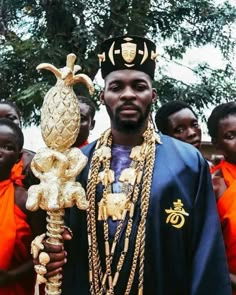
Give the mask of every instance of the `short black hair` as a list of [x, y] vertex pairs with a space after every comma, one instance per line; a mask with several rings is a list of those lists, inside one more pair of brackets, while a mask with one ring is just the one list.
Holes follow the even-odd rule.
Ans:
[[14, 102], [7, 100], [0, 100], [0, 105], [7, 105], [13, 108], [16, 112], [21, 122], [21, 113], [18, 107]]
[[186, 108], [192, 111], [196, 118], [197, 118], [197, 116], [190, 105], [183, 101], [175, 100], [176, 101], [171, 101], [167, 103], [166, 103], [158, 109], [155, 115], [155, 122], [158, 129], [160, 131], [164, 134], [167, 134], [169, 121], [169, 116], [183, 109], [187, 109]]
[[209, 117], [207, 122], [208, 132], [212, 139], [216, 139], [218, 135], [218, 131], [219, 125], [220, 120], [227, 118], [229, 115], [236, 114], [236, 102], [232, 101], [230, 102], [224, 103], [219, 105], [214, 108], [210, 116]]
[[91, 117], [93, 120], [96, 112], [96, 107], [92, 100], [89, 98], [85, 96], [80, 96], [78, 95], [77, 97], [80, 103], [84, 103], [84, 104], [88, 105], [90, 112]]
[[9, 119], [5, 118], [0, 118], [0, 126], [6, 126], [10, 128], [14, 133], [17, 139], [18, 147], [19, 147], [19, 151], [22, 150], [24, 143], [24, 136], [22, 131], [20, 127]]

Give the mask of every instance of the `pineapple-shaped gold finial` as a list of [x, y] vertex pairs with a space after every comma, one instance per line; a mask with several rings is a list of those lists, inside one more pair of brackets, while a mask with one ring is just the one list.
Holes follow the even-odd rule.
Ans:
[[45, 69], [51, 71], [57, 77], [57, 84], [49, 90], [45, 96], [41, 112], [41, 130], [42, 136], [47, 146], [59, 151], [64, 151], [73, 145], [78, 135], [79, 131], [80, 117], [78, 101], [72, 87], [77, 83], [83, 83], [88, 89], [91, 95], [94, 90], [92, 81], [86, 74], [74, 74], [82, 68], [78, 65], [74, 65], [76, 58], [75, 54], [71, 53], [67, 57], [66, 67], [59, 69], [52, 65], [47, 63], [43, 63], [37, 66], [37, 70]]

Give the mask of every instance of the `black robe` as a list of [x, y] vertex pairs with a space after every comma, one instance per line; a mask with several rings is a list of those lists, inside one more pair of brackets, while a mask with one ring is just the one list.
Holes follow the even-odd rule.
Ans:
[[[161, 135], [162, 144], [157, 144], [151, 191], [149, 211], [147, 216], [146, 229], [145, 263], [144, 268], [144, 295], [228, 295], [232, 294], [222, 237], [211, 182], [208, 165], [199, 152], [194, 147], [169, 137]], [[74, 234], [72, 241], [67, 242], [66, 249], [68, 253], [68, 261], [64, 268], [63, 287], [62, 295], [84, 295], [89, 294], [87, 236], [86, 213], [74, 207], [67, 210], [67, 222]], [[123, 295], [125, 290], [132, 262], [133, 251], [129, 250], [115, 290], [115, 295]], [[178, 199], [182, 202], [183, 208], [187, 214], [183, 215], [184, 223], [180, 228], [173, 226], [179, 224], [182, 217], [177, 217], [172, 223], [167, 219], [171, 214], [169, 210], [174, 209], [174, 204]], [[85, 189], [86, 187], [89, 164], [96, 144], [92, 143], [83, 149], [84, 154], [88, 156], [88, 164], [78, 178]], [[104, 243], [102, 222], [97, 222], [97, 232], [102, 260], [104, 259]], [[131, 249], [133, 249], [135, 241], [137, 229], [134, 225], [130, 239]], [[102, 198], [102, 187], [98, 184], [96, 194], [97, 202]], [[139, 204], [137, 203], [134, 220], [136, 225], [139, 220]], [[137, 294], [137, 275], [130, 294]], [[122, 235], [118, 249], [122, 250], [124, 236]]]

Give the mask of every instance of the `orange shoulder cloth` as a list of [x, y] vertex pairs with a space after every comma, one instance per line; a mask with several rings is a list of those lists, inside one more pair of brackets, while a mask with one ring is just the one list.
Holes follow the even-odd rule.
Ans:
[[0, 269], [4, 269], [4, 270], [8, 269], [9, 265], [10, 265], [13, 254], [15, 242], [16, 234], [16, 228], [14, 212], [14, 185], [11, 179], [0, 182], [0, 216], [1, 220], [0, 225], [0, 234], [1, 238], [0, 249]]
[[227, 258], [230, 272], [236, 274], [236, 212], [236, 165], [230, 163], [224, 160], [222, 160], [217, 166], [213, 168], [211, 172], [214, 173], [217, 169], [221, 169], [225, 182], [228, 188], [226, 190], [220, 198], [217, 203], [217, 207], [220, 219], [225, 245]]
[[23, 171], [23, 158], [21, 158], [21, 160], [13, 166], [11, 173], [11, 177], [13, 181], [17, 184], [21, 186], [23, 185], [22, 182], [23, 177], [24, 179], [24, 175], [22, 175]]
[[[32, 238], [31, 228], [27, 222], [27, 218], [24, 212], [21, 211], [15, 204], [14, 174], [12, 172], [10, 179], [0, 182], [0, 216], [1, 220], [0, 225], [0, 234], [1, 238], [0, 247], [0, 269], [6, 270], [13, 269], [17, 267], [31, 258], [30, 251], [30, 245]], [[33, 294], [34, 282], [34, 275], [32, 271], [32, 275], [21, 281], [0, 289], [0, 295], [29, 295]]]

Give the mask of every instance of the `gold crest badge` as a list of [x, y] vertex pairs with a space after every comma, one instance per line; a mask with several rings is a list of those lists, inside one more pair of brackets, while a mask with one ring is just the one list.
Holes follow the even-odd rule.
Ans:
[[[108, 52], [108, 56], [112, 64], [115, 65], [115, 56], [117, 55], [121, 55], [124, 61], [124, 65], [129, 68], [133, 67], [137, 61], [136, 60], [137, 55], [141, 55], [142, 57], [141, 63], [139, 60], [139, 64], [142, 65], [147, 59], [149, 54], [146, 42], [143, 43], [143, 50], [139, 49], [138, 50], [138, 46], [135, 42], [130, 42], [134, 40], [131, 38], [127, 37], [123, 39], [125, 42], [120, 45], [120, 48], [115, 49], [116, 45], [114, 40], [114, 43], [113, 41], [110, 47]], [[100, 64], [105, 61], [105, 52], [102, 52], [104, 53], [98, 55]], [[157, 55], [153, 52], [152, 51], [150, 58], [155, 61], [156, 56]]]
[[174, 208], [166, 209], [165, 210], [165, 211], [168, 215], [166, 221], [166, 223], [170, 223], [173, 227], [178, 228], [184, 227], [183, 226], [185, 222], [185, 216], [189, 216], [189, 215], [185, 210], [183, 207], [183, 204], [181, 200], [179, 199], [177, 199], [177, 201], [173, 203]]
[[122, 44], [121, 45], [121, 53], [124, 60], [128, 63], [129, 63], [133, 62], [136, 56], [137, 48], [137, 44], [129, 42], [127, 42]]

